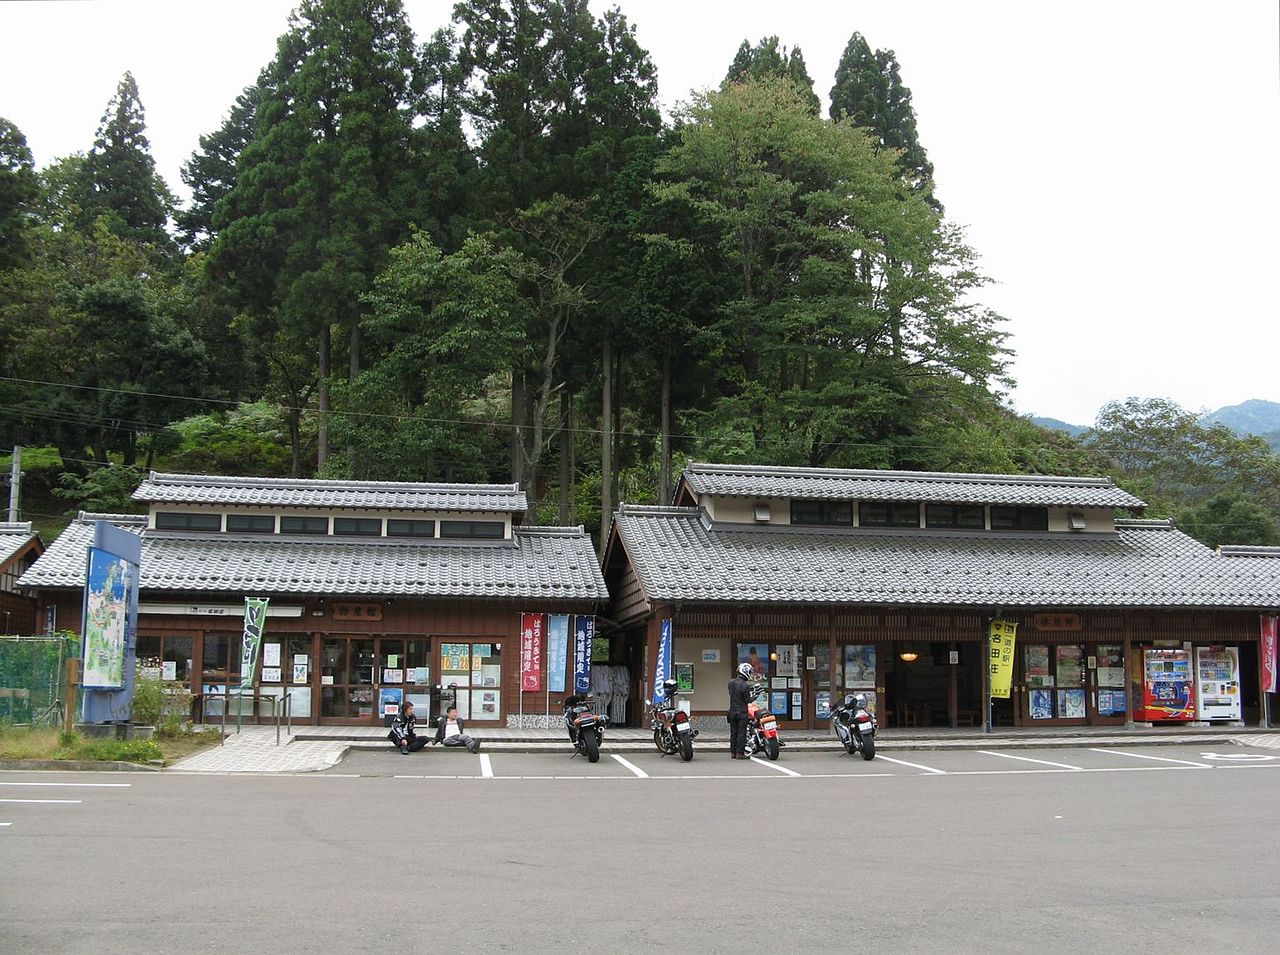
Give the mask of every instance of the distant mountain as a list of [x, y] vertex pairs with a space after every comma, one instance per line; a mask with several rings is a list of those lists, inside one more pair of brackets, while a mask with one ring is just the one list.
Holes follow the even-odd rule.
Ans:
[[1031, 417], [1031, 421], [1047, 429], [1066, 432], [1072, 436], [1076, 437], [1091, 429], [1087, 426], [1074, 425], [1051, 417]]
[[1280, 452], [1280, 403], [1266, 400], [1250, 399], [1239, 404], [1222, 408], [1202, 415], [1199, 420], [1201, 424], [1206, 426], [1216, 423], [1222, 424], [1240, 435], [1258, 435], [1267, 440], [1272, 448]]

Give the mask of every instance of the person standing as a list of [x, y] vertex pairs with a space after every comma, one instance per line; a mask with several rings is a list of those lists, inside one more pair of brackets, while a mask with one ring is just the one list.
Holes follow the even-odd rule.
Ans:
[[457, 708], [450, 706], [447, 711], [445, 718], [439, 720], [434, 742], [442, 744], [447, 747], [465, 746], [470, 752], [475, 753], [480, 749], [480, 742], [466, 733], [464, 721], [458, 718]]
[[415, 732], [416, 719], [414, 715], [414, 707], [412, 702], [406, 701], [401, 704], [398, 715], [393, 719], [388, 738], [394, 743], [403, 755], [420, 750], [426, 745], [429, 740], [425, 737], [418, 737]]
[[753, 668], [750, 663], [744, 662], [738, 666], [736, 676], [728, 683], [729, 705], [727, 718], [730, 728], [730, 741], [731, 759], [746, 759], [745, 747], [748, 716], [747, 707], [753, 696], [748, 680], [753, 674]]

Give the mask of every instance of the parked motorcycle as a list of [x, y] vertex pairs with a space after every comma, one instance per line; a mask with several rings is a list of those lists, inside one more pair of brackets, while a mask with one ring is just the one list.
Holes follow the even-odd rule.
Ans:
[[847, 694], [839, 705], [831, 711], [831, 723], [833, 730], [844, 746], [847, 753], [851, 755], [856, 751], [860, 752], [864, 760], [873, 760], [875, 753], [875, 733], [877, 726], [876, 720], [866, 708], [867, 698], [862, 694]]
[[603, 737], [603, 731], [608, 722], [607, 716], [594, 713], [594, 696], [588, 695], [572, 695], [564, 699], [564, 718], [569, 738], [578, 753], [585, 755], [590, 763], [598, 763]]
[[693, 740], [700, 732], [692, 726], [687, 714], [677, 707], [675, 700], [676, 681], [672, 679], [664, 682], [664, 700], [653, 705], [650, 712], [655, 744], [663, 755], [673, 755], [678, 752], [683, 761], [690, 761], [693, 757]]
[[778, 760], [781, 745], [776, 716], [753, 701], [747, 705], [748, 723], [746, 736], [745, 753], [750, 756], [758, 752], [764, 752], [770, 760]]

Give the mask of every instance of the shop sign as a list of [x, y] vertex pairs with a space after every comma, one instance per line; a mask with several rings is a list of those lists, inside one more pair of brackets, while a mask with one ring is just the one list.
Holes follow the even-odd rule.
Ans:
[[521, 692], [532, 692], [541, 689], [542, 649], [544, 614], [524, 614], [522, 618], [521, 635]]
[[1260, 648], [1263, 692], [1274, 693], [1277, 689], [1277, 645], [1279, 617], [1275, 616], [1262, 616], [1261, 621], [1261, 644]]
[[560, 693], [565, 691], [569, 621], [569, 615], [550, 615], [548, 626], [548, 647], [547, 654], [548, 676], [548, 691]]
[[999, 620], [992, 620], [989, 627], [989, 665], [991, 692], [991, 698], [1006, 699], [1010, 697], [1012, 680], [1014, 650], [1017, 628], [1017, 623]]
[[592, 648], [595, 636], [595, 622], [593, 616], [578, 614], [575, 618], [574, 679], [574, 692], [580, 694], [588, 693], [590, 689], [590, 671], [592, 659]]
[[1039, 613], [1034, 615], [1033, 622], [1034, 629], [1038, 631], [1062, 631], [1077, 632], [1082, 629], [1080, 615], [1075, 613]]
[[381, 621], [384, 613], [380, 603], [351, 603], [344, 602], [332, 604], [332, 619], [336, 621], [355, 621], [360, 620]]

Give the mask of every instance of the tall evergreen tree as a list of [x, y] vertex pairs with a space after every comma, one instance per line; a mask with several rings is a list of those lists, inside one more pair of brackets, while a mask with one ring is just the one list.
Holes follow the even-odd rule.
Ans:
[[92, 147], [84, 161], [83, 228], [98, 217], [105, 217], [112, 231], [123, 238], [162, 252], [169, 252], [172, 242], [165, 228], [175, 204], [172, 194], [157, 173], [145, 132], [145, 115], [133, 75], [126, 71], [104, 114]]
[[811, 112], [818, 115], [821, 103], [814, 89], [814, 82], [810, 76], [800, 46], [789, 49], [780, 43], [779, 37], [775, 35], [763, 38], [753, 46], [743, 39], [725, 78], [725, 83], [772, 77], [786, 78], [791, 81], [803, 96]]
[[34, 203], [38, 193], [33, 157], [21, 130], [7, 119], [0, 117], [0, 272], [26, 264], [29, 256], [28, 233], [35, 210]]
[[216, 206], [234, 187], [241, 153], [254, 138], [257, 110], [263, 94], [263, 84], [269, 81], [269, 73], [264, 71], [257, 84], [246, 88], [238, 95], [222, 125], [215, 132], [199, 136], [199, 148], [182, 167], [181, 176], [191, 191], [192, 198], [189, 207], [174, 215], [182, 238], [188, 248], [205, 249], [213, 240], [213, 219]]
[[899, 65], [892, 50], [872, 50], [864, 37], [856, 31], [847, 43], [836, 70], [829, 114], [835, 120], [847, 119], [855, 125], [868, 131], [880, 148], [902, 151], [897, 163], [904, 178], [912, 188], [924, 195], [931, 206], [941, 214], [943, 208], [933, 195], [933, 166], [919, 140], [915, 112], [911, 102], [911, 91], [901, 80]]

